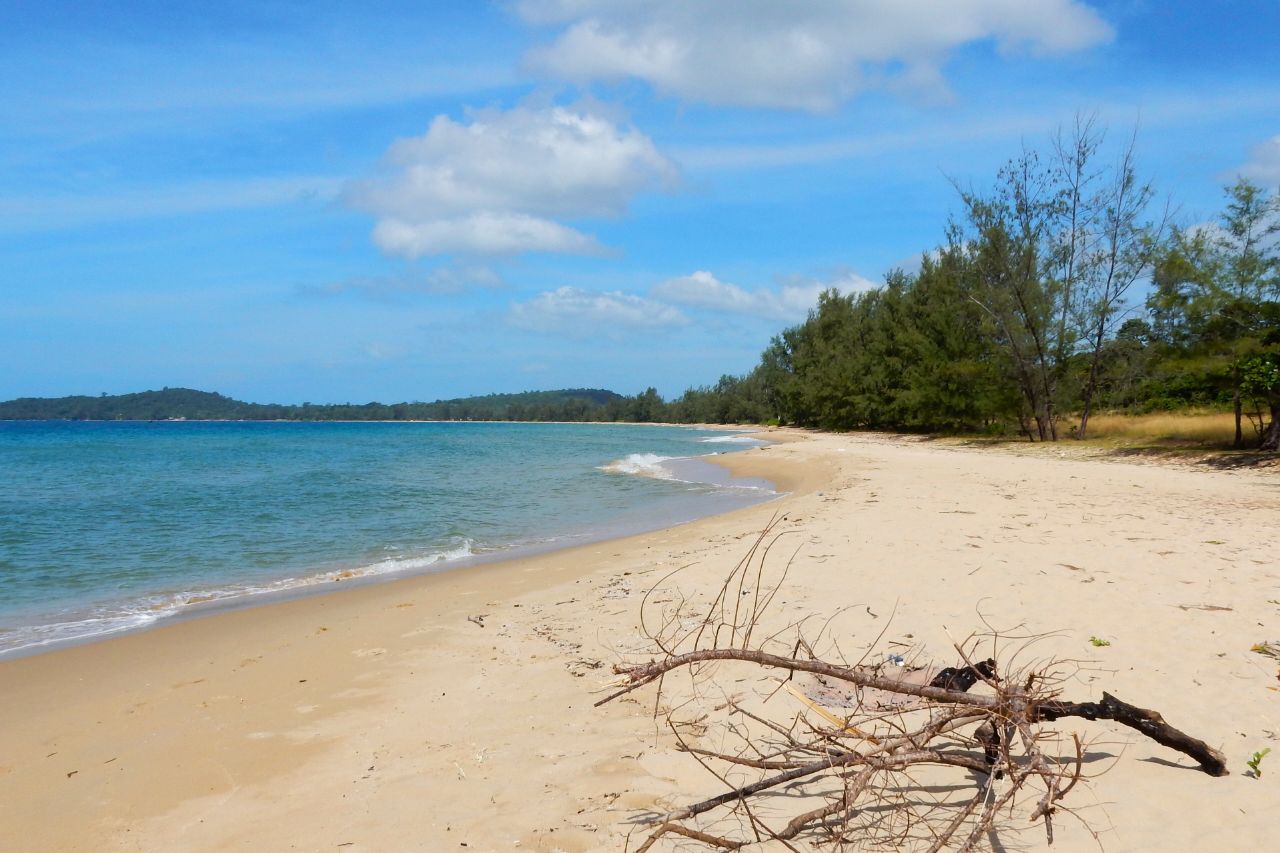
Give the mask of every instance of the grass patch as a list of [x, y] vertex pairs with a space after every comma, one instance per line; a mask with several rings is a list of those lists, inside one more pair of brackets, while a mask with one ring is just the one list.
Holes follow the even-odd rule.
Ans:
[[935, 434], [924, 436], [919, 440], [972, 447], [1005, 448], [1021, 453], [1047, 453], [1059, 456], [1104, 457], [1200, 465], [1222, 469], [1259, 468], [1280, 468], [1280, 454], [1255, 450], [1259, 437], [1255, 420], [1243, 422], [1245, 448], [1234, 448], [1235, 426], [1233, 413], [1208, 410], [1189, 410], [1140, 415], [1101, 413], [1090, 417], [1087, 440], [1077, 440], [1078, 414], [1067, 414], [1058, 421], [1059, 441], [1031, 442], [1023, 435], [953, 435]]
[[[1157, 413], [1136, 416], [1115, 414], [1098, 414], [1089, 419], [1088, 440], [1115, 441], [1126, 443], [1190, 443], [1206, 446], [1228, 447], [1234, 442], [1235, 428], [1234, 415], [1229, 412], [1186, 412], [1182, 413]], [[1247, 433], [1254, 430], [1246, 426]]]

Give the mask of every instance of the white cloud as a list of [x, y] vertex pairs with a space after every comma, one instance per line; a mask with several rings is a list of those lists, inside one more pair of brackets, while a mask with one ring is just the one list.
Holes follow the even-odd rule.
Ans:
[[[1009, 140], [1021, 137], [1031, 140], [1044, 137], [1045, 132], [1079, 109], [1075, 95], [1047, 96], [1040, 93], [1033, 108], [1022, 105], [986, 108], [974, 115], [930, 120], [927, 124], [913, 123], [898, 129], [864, 128], [856, 132], [813, 140], [779, 141], [703, 142], [669, 146], [665, 150], [685, 169], [698, 171], [804, 165], [851, 159], [862, 159], [909, 151], [950, 151], [961, 145], [989, 142], [1007, 147]], [[1097, 92], [1093, 101], [1102, 125], [1123, 126], [1139, 115], [1145, 132], [1167, 128], [1203, 127], [1206, 123], [1280, 111], [1280, 94], [1275, 89], [1239, 87], [1227, 92], [1206, 87], [1192, 90], [1183, 87], [1175, 91], [1145, 91], [1139, 96]]]
[[355, 293], [375, 301], [393, 301], [401, 297], [416, 294], [444, 295], [460, 293], [467, 290], [500, 288], [504, 284], [501, 277], [492, 269], [484, 266], [442, 266], [423, 271], [409, 270], [390, 275], [359, 275], [321, 285], [303, 285], [298, 289], [302, 294], [313, 296], [332, 296], [348, 293]]
[[[843, 269], [836, 273], [830, 278], [826, 280], [818, 280], [802, 277], [793, 277], [794, 287], [802, 282], [815, 289], [815, 294], [827, 289], [833, 289], [842, 294], [846, 294], [861, 292], [880, 287], [881, 283], [865, 277], [850, 269]], [[814, 304], [817, 304], [815, 295]]]
[[415, 222], [399, 218], [381, 219], [373, 230], [373, 241], [387, 253], [413, 258], [431, 254], [460, 253], [483, 254], [513, 254], [531, 251], [538, 251], [577, 254], [599, 254], [604, 250], [593, 237], [553, 221], [518, 213], [492, 213], [482, 212], [461, 217]]
[[327, 203], [343, 186], [340, 178], [318, 175], [202, 181], [127, 189], [96, 195], [64, 195], [49, 193], [25, 196], [0, 196], [0, 233], [22, 233], [136, 219], [183, 216], [216, 211], [252, 209], [297, 204]]
[[1202, 237], [1211, 242], [1216, 242], [1230, 239], [1230, 233], [1217, 221], [1209, 220], [1190, 224], [1183, 229], [1184, 233], [1190, 238]]
[[765, 319], [792, 322], [803, 320], [807, 314], [817, 303], [819, 294], [824, 290], [833, 288], [843, 293], [867, 290], [875, 283], [849, 271], [828, 282], [797, 278], [776, 289], [758, 288], [750, 291], [737, 285], [720, 281], [709, 271], [697, 271], [689, 275], [671, 279], [656, 285], [651, 292], [652, 296], [665, 301], [693, 308], [760, 317]]
[[602, 251], [594, 238], [556, 220], [566, 218], [619, 216], [636, 192], [673, 185], [677, 170], [646, 135], [585, 108], [552, 107], [539, 109], [522, 106], [509, 111], [487, 110], [471, 112], [463, 123], [438, 115], [423, 136], [395, 141], [386, 157], [387, 175], [351, 186], [348, 201], [377, 215], [374, 241], [387, 252], [409, 257], [445, 253], [504, 254], [534, 251], [588, 254]]
[[1274, 186], [1280, 183], [1280, 134], [1251, 148], [1249, 160], [1237, 170], [1241, 176], [1266, 185]]
[[570, 287], [561, 287], [555, 290], [544, 292], [526, 302], [512, 305], [508, 319], [514, 326], [541, 332], [578, 337], [601, 336], [619, 337], [628, 332], [643, 330], [656, 330], [685, 325], [688, 321], [678, 309], [665, 304], [622, 292], [592, 292]]
[[566, 26], [551, 43], [531, 51], [526, 60], [532, 67], [563, 79], [578, 80], [639, 78], [662, 92], [705, 103], [829, 110], [860, 91], [878, 88], [936, 91], [943, 85], [941, 70], [950, 53], [966, 44], [993, 39], [1003, 53], [1024, 49], [1041, 55], [1080, 50], [1110, 39], [1113, 29], [1082, 0], [732, 0], [629, 0], [522, 0], [516, 7], [526, 20], [537, 25]]

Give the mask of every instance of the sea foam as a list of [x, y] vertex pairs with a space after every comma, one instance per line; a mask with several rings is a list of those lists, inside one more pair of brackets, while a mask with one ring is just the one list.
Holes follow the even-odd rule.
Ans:
[[681, 457], [673, 457], [663, 456], [651, 453], [633, 453], [621, 459], [602, 465], [598, 469], [608, 473], [644, 476], [659, 479], [672, 480], [677, 479], [671, 469], [663, 464]]
[[721, 435], [701, 439], [701, 443], [726, 444], [738, 444], [750, 446], [764, 446], [766, 442], [746, 434], [734, 433], [735, 434]]
[[199, 611], [231, 606], [262, 595], [285, 594], [327, 584], [405, 573], [415, 573], [442, 563], [450, 563], [475, 556], [479, 553], [473, 540], [463, 538], [457, 545], [410, 556], [391, 557], [379, 561], [254, 584], [193, 589], [167, 594], [145, 596], [126, 603], [104, 604], [80, 612], [64, 612], [65, 618], [36, 625], [14, 627], [0, 631], [0, 655], [73, 641], [84, 641], [147, 627], [166, 619]]
[[683, 484], [697, 491], [709, 491], [717, 493], [761, 493], [776, 496], [776, 490], [768, 482], [753, 478], [739, 478], [708, 461], [721, 453], [713, 452], [705, 455], [671, 457], [650, 453], [636, 453], [599, 467], [605, 473], [637, 476]]

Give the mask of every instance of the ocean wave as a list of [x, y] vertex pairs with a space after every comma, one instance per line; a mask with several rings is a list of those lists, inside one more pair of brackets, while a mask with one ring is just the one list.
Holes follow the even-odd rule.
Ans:
[[[431, 566], [439, 563], [459, 560], [476, 555], [475, 544], [471, 539], [465, 539], [454, 548], [418, 556], [391, 558], [364, 567], [364, 573], [369, 575], [410, 571]], [[342, 580], [346, 577], [337, 577], [332, 580]]]
[[614, 474], [638, 475], [667, 480], [676, 480], [673, 472], [662, 464], [681, 457], [670, 457], [649, 453], [633, 453], [621, 459], [599, 466], [599, 470]]
[[716, 443], [739, 444], [758, 446], [767, 444], [767, 442], [752, 437], [748, 434], [742, 433], [734, 433], [732, 434], [715, 436], [701, 439], [701, 443]]
[[776, 494], [776, 490], [763, 481], [751, 481], [734, 478], [726, 471], [707, 461], [721, 453], [713, 452], [702, 456], [680, 457], [667, 457], [649, 453], [636, 453], [598, 467], [607, 473], [647, 477], [685, 485], [696, 490], [707, 490], [723, 493], [746, 492]]
[[140, 629], [150, 625], [167, 615], [159, 610], [139, 611], [125, 610], [115, 614], [92, 615], [82, 618], [30, 626], [18, 626], [7, 629], [0, 637], [0, 655], [66, 642], [87, 640], [125, 631]]
[[333, 583], [422, 570], [438, 564], [461, 560], [477, 555], [475, 541], [463, 538], [457, 545], [440, 550], [408, 556], [393, 557], [371, 563], [286, 578], [264, 583], [202, 588], [167, 594], [145, 596], [126, 603], [100, 605], [86, 611], [66, 613], [43, 624], [10, 626], [0, 630], [0, 656], [62, 643], [78, 642], [148, 627], [162, 620], [203, 609], [210, 609], [267, 594], [288, 592]]

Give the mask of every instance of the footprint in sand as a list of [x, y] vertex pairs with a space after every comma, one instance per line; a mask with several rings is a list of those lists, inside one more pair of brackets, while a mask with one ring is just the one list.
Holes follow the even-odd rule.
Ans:
[[372, 648], [353, 650], [352, 654], [358, 657], [367, 658], [380, 656], [386, 654], [387, 650], [384, 648], [377, 647], [379, 648]]

